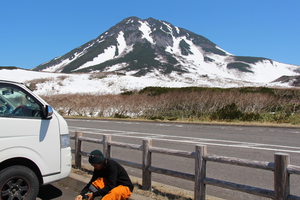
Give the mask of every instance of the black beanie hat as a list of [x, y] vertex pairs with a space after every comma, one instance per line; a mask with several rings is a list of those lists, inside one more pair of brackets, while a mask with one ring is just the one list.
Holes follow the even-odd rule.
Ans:
[[104, 161], [105, 159], [101, 151], [99, 150], [94, 150], [90, 153], [89, 158], [89, 163], [93, 164], [98, 163], [100, 163]]

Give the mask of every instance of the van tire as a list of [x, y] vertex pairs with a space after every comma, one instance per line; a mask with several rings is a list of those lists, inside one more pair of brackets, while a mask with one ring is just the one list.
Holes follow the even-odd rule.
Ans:
[[39, 183], [38, 179], [36, 175], [32, 170], [27, 167], [19, 165], [15, 165], [4, 169], [0, 172], [0, 200], [17, 199], [31, 200], [36, 199], [39, 189]]

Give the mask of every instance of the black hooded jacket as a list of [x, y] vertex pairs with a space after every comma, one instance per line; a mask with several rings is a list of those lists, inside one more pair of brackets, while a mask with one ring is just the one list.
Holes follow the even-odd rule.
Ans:
[[126, 171], [120, 164], [115, 161], [111, 159], [106, 159], [104, 162], [104, 168], [100, 170], [94, 170], [93, 175], [90, 181], [83, 189], [80, 194], [83, 196], [88, 192], [89, 188], [89, 187], [92, 183], [94, 181], [101, 177], [105, 178], [107, 181], [107, 183], [105, 187], [93, 193], [94, 197], [99, 196], [104, 196], [111, 190], [116, 187], [120, 185], [129, 187], [129, 188], [132, 193], [133, 189], [133, 185]]

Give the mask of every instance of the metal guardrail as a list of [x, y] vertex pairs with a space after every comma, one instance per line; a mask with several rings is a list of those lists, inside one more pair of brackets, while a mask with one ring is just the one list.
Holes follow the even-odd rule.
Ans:
[[[103, 144], [103, 153], [105, 157], [110, 158], [112, 146], [142, 151], [142, 164], [116, 159], [115, 160], [124, 165], [142, 170], [142, 189], [147, 190], [151, 189], [151, 174], [152, 172], [171, 176], [192, 181], [195, 183], [194, 192], [194, 200], [205, 200], [205, 195], [206, 185], [211, 185], [228, 189], [235, 190], [255, 195], [269, 198], [277, 200], [300, 200], [300, 196], [290, 195], [290, 175], [293, 174], [300, 175], [300, 166], [290, 165], [290, 159], [288, 154], [279, 153], [275, 153], [274, 162], [266, 162], [220, 156], [212, 155], [207, 154], [207, 145], [195, 145], [195, 152], [182, 151], [178, 150], [153, 147], [151, 139], [144, 139], [142, 145], [131, 144], [118, 142], [111, 140], [111, 135], [103, 135], [103, 140], [93, 138], [83, 137], [81, 132], [75, 132], [75, 136], [70, 138], [75, 140], [75, 149], [71, 149], [75, 156], [75, 168], [81, 168], [81, 160], [82, 156], [88, 156], [88, 153], [82, 151], [82, 142], [90, 142]], [[269, 190], [215, 179], [206, 177], [206, 163], [207, 161], [254, 168], [265, 170], [274, 171], [274, 190]], [[190, 158], [195, 160], [195, 174], [189, 174], [151, 166], [152, 153], [157, 153]]]

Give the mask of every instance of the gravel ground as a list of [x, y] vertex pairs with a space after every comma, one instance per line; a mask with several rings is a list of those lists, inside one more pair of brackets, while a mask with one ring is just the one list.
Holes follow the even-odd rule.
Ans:
[[[131, 176], [132, 183], [134, 184], [134, 193], [147, 197], [157, 200], [193, 200], [194, 196], [194, 195], [193, 191], [184, 190], [180, 188], [170, 186], [161, 184], [156, 182], [152, 182], [152, 186], [151, 190], [142, 190], [142, 181], [140, 178], [134, 177]], [[82, 169], [72, 169], [72, 173], [74, 173], [84, 177], [91, 178], [92, 169], [89, 167], [85, 167]], [[224, 200], [219, 198], [210, 196], [206, 196], [206, 200]]]

